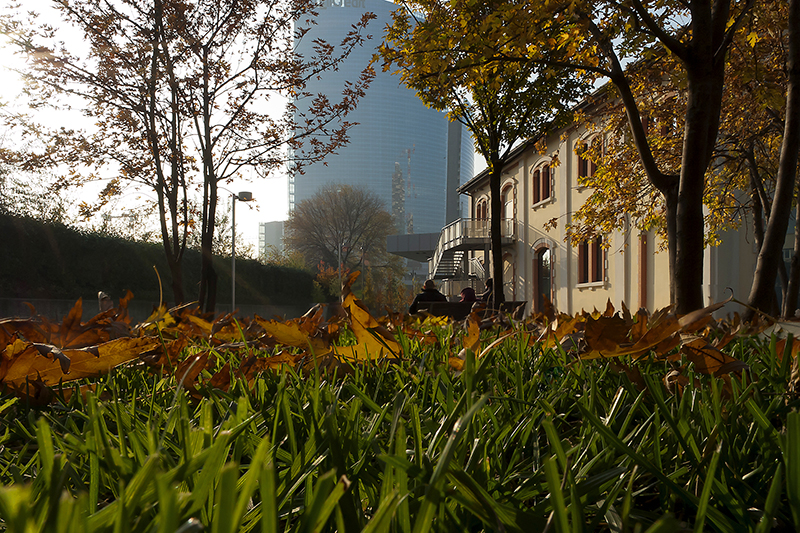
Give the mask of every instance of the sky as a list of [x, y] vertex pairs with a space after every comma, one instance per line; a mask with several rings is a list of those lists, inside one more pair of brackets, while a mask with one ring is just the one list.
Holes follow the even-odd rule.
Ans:
[[[225, 211], [230, 215], [231, 194], [249, 190], [253, 196], [253, 202], [237, 202], [236, 211], [236, 218], [238, 233], [245, 242], [237, 241], [237, 249], [241, 250], [250, 244], [254, 252], [258, 253], [258, 223], [268, 222], [286, 219], [288, 214], [288, 177], [284, 174], [265, 179], [249, 179], [242, 177], [225, 186], [226, 190], [220, 195], [219, 208], [220, 212]], [[0, 86], [0, 101], [19, 106], [24, 109], [24, 104], [18, 99], [22, 85], [14, 69], [24, 69], [24, 62], [7, 48], [0, 47], [0, 75], [2, 79]], [[153, 193], [145, 190], [140, 194], [127, 192], [120, 203], [130, 210], [130, 203], [140, 196], [144, 199], [151, 198]], [[50, 3], [46, 0], [26, 0], [26, 8], [44, 11]], [[98, 186], [96, 190], [91, 188], [76, 194], [78, 199], [85, 199], [90, 202], [102, 186]], [[482, 157], [476, 154], [475, 159], [475, 173], [486, 167]], [[63, 120], [73, 120], [50, 115], [48, 122]]]

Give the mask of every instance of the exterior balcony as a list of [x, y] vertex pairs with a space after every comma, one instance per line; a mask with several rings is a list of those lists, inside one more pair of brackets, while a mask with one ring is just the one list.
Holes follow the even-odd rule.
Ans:
[[[428, 277], [435, 279], [475, 278], [482, 279], [486, 277], [482, 263], [473, 257], [469, 259], [468, 252], [480, 251], [488, 254], [491, 248], [490, 227], [490, 219], [462, 219], [450, 223], [438, 234], [419, 234], [395, 235], [387, 237], [387, 251], [415, 261], [428, 262]], [[501, 224], [501, 238], [503, 246], [515, 244], [517, 238], [517, 225], [515, 219], [502, 219]]]
[[[473, 276], [484, 277], [481, 273], [477, 272], [473, 261], [468, 267], [464, 260], [466, 253], [470, 251], [482, 251], [486, 252], [491, 249], [490, 224], [490, 219], [458, 219], [444, 228], [440, 234], [434, 253], [428, 261], [430, 277], [434, 279], [448, 279]], [[502, 219], [501, 224], [501, 240], [503, 246], [513, 244], [517, 240], [515, 219]]]

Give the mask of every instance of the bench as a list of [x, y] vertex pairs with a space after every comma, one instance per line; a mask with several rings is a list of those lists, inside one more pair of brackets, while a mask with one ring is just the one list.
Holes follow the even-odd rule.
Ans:
[[456, 320], [461, 320], [467, 317], [470, 313], [474, 302], [417, 302], [417, 313], [425, 312], [434, 316], [446, 316]]
[[[418, 313], [425, 312], [434, 316], [446, 316], [456, 320], [463, 320], [469, 315], [473, 307], [476, 302], [417, 302]], [[519, 320], [525, 316], [525, 310], [527, 305], [527, 301], [505, 301], [500, 306], [500, 311], [504, 313], [513, 313], [513, 318]], [[488, 316], [491, 312], [490, 308], [485, 310], [484, 316]]]

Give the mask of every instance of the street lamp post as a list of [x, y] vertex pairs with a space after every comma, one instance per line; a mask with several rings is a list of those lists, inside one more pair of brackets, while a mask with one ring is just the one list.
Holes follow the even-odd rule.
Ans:
[[235, 244], [235, 204], [237, 200], [245, 202], [253, 200], [252, 193], [248, 191], [242, 191], [237, 194], [231, 193], [232, 201], [232, 269], [231, 273], [232, 281], [232, 304], [231, 313], [235, 312], [236, 307], [235, 303], [236, 285], [236, 272], [235, 267], [236, 267]]
[[341, 237], [338, 241], [338, 270], [340, 286], [340, 303], [343, 303], [342, 290], [343, 285], [342, 276], [342, 263], [341, 254], [342, 244]]

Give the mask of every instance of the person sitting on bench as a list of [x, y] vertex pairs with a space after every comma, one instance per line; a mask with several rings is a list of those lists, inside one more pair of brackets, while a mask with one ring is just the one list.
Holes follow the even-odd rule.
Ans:
[[421, 292], [417, 294], [410, 307], [409, 308], [409, 314], [415, 314], [418, 309], [418, 303], [423, 302], [438, 302], [436, 301], [446, 302], [447, 298], [440, 292], [436, 289], [435, 282], [431, 279], [427, 279], [424, 284]]
[[461, 297], [460, 302], [477, 302], [477, 297], [475, 292], [472, 287], [464, 287], [460, 293]]

